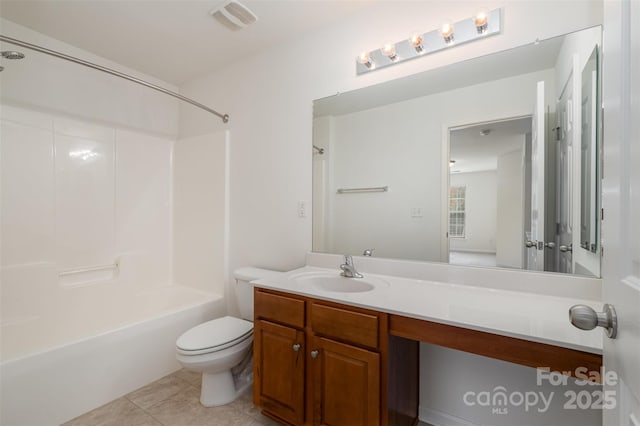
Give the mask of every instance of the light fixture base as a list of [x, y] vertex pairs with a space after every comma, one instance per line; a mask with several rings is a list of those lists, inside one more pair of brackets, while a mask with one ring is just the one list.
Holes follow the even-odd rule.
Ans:
[[385, 56], [380, 49], [376, 49], [369, 52], [369, 61], [371, 65], [367, 66], [356, 59], [356, 75], [364, 74], [389, 66], [398, 64], [402, 62], [424, 56], [446, 49], [501, 33], [502, 25], [502, 12], [500, 7], [487, 13], [487, 17], [486, 28], [479, 32], [474, 16], [469, 18], [452, 24], [455, 31], [451, 36], [451, 40], [448, 44], [443, 37], [439, 29], [427, 32], [422, 35], [422, 42], [419, 44], [420, 48], [414, 47], [409, 40], [404, 40], [395, 44], [395, 59], [390, 61], [388, 56]]

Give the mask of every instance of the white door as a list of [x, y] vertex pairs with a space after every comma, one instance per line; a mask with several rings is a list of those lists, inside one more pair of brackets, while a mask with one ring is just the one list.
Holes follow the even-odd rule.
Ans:
[[574, 59], [574, 69], [569, 78], [565, 83], [564, 89], [557, 104], [556, 163], [556, 206], [555, 219], [557, 224], [555, 246], [546, 256], [554, 256], [554, 268], [549, 270], [565, 273], [572, 273], [572, 245], [573, 241], [572, 228], [573, 205], [576, 204], [572, 188], [573, 177], [574, 173], [573, 166], [573, 156], [574, 123], [575, 115], [573, 98], [574, 88], [574, 75], [581, 75], [576, 63], [578, 61]]
[[604, 250], [603, 259], [603, 302], [613, 305], [617, 312], [619, 328], [616, 340], [604, 337], [604, 366], [606, 370], [615, 372], [618, 380], [605, 382], [605, 391], [614, 392], [616, 402], [615, 407], [603, 411], [603, 425], [640, 426], [640, 122], [640, 29], [636, 24], [640, 22], [640, 2], [633, 0], [604, 2], [605, 20], [603, 76], [604, 134], [604, 162], [603, 199], [604, 217], [602, 233]]
[[545, 185], [544, 181], [545, 173], [545, 114], [544, 81], [537, 82], [536, 97], [536, 101], [532, 121], [531, 180], [531, 230], [526, 235], [529, 246], [527, 264], [527, 269], [532, 270], [544, 270], [544, 252], [545, 230], [544, 224], [545, 218]]

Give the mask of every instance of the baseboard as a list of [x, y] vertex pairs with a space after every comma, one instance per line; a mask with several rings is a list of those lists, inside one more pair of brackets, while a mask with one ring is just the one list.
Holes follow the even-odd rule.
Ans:
[[480, 426], [476, 424], [450, 414], [429, 408], [425, 407], [420, 407], [419, 412], [419, 420], [430, 425], [435, 426]]

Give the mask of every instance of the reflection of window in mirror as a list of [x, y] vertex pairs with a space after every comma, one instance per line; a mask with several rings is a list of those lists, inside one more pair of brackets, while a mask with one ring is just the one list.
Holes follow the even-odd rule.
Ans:
[[449, 193], [449, 238], [465, 238], [465, 204], [466, 186], [451, 186]]

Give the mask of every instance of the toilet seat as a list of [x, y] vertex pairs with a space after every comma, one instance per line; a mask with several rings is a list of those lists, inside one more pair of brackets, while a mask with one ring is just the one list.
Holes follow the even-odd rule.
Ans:
[[251, 339], [253, 335], [253, 323], [245, 320], [229, 316], [224, 317], [212, 320], [199, 325], [189, 330], [180, 336], [176, 343], [178, 353], [185, 355], [199, 355], [209, 353], [217, 352], [236, 345], [248, 339]]

